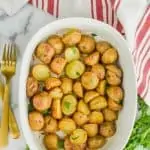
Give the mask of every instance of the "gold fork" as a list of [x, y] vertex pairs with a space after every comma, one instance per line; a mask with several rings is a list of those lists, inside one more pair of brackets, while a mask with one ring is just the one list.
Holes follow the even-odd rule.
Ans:
[[4, 50], [2, 59], [1, 64], [1, 71], [4, 76], [5, 76], [6, 82], [4, 89], [3, 106], [2, 112], [2, 116], [0, 132], [0, 147], [3, 147], [8, 145], [8, 131], [9, 115], [9, 104], [10, 88], [10, 81], [12, 77], [15, 73], [16, 69], [16, 49], [14, 44], [10, 43], [4, 45]]

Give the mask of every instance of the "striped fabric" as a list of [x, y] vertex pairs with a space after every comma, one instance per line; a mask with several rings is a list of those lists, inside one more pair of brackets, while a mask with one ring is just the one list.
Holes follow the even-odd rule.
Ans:
[[[137, 27], [135, 39], [135, 44], [134, 48], [132, 52], [134, 61], [135, 63], [137, 76], [138, 94], [145, 99], [150, 99], [150, 6], [148, 6], [140, 22]], [[85, 14], [89, 14], [88, 18], [89, 17], [91, 17], [105, 22], [111, 25], [115, 28], [121, 33], [124, 34], [123, 28], [122, 27], [118, 19], [117, 18], [116, 13], [120, 4], [121, 0], [81, 0], [85, 2], [83, 3], [86, 8], [84, 8]], [[34, 5], [36, 7], [43, 9], [44, 11], [49, 13], [57, 17], [67, 16], [62, 12], [68, 11], [64, 9], [67, 8], [62, 6], [65, 1], [67, 5], [71, 4], [73, 5], [72, 1], [70, 0], [64, 0], [66, 1], [60, 0], [30, 0], [29, 3]], [[73, 13], [69, 12], [70, 16], [73, 16], [74, 11]], [[76, 3], [80, 3], [82, 1], [76, 0]], [[88, 8], [90, 9], [85, 9]]]

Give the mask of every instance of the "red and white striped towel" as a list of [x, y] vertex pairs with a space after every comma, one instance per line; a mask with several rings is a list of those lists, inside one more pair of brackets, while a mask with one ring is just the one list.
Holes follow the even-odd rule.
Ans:
[[[129, 5], [127, 5], [125, 9], [123, 5], [121, 8], [121, 3], [126, 0], [29, 0], [29, 3], [53, 15], [57, 17], [77, 17], [81, 16], [86, 17], [91, 17], [105, 22], [111, 25], [115, 28], [121, 33], [124, 34], [124, 31], [122, 26], [118, 19], [119, 14], [122, 10], [126, 11], [127, 6], [133, 5], [133, 2], [138, 3], [135, 0], [129, 1]], [[147, 6], [137, 26], [135, 26], [135, 31], [134, 40], [132, 48], [133, 59], [135, 63], [135, 65], [137, 76], [138, 93], [150, 106], [150, 5], [148, 5], [148, 0], [147, 2]], [[132, 21], [127, 18], [126, 16], [127, 21]], [[26, 1], [28, 0], [23, 0]]]

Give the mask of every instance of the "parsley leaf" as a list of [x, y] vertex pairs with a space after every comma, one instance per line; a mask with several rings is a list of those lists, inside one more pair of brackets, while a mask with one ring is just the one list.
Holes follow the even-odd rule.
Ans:
[[26, 146], [25, 150], [30, 150], [29, 146], [26, 144]]
[[58, 149], [63, 149], [64, 147], [64, 140], [58, 140], [58, 141], [57, 145]]
[[69, 109], [71, 104], [70, 102], [66, 101], [65, 100], [64, 104], [67, 109]]

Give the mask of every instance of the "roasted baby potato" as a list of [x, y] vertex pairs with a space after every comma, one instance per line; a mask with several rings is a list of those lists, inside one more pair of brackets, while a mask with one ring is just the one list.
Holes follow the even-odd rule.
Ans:
[[85, 94], [84, 99], [85, 103], [88, 103], [89, 102], [96, 97], [99, 96], [99, 93], [95, 91], [87, 91]]
[[85, 66], [82, 62], [78, 60], [75, 60], [71, 62], [66, 65], [66, 74], [69, 78], [74, 79], [78, 78], [82, 75], [85, 70]]
[[107, 49], [111, 48], [111, 46], [108, 42], [104, 41], [100, 41], [96, 43], [96, 49], [99, 53], [100, 51], [100, 54], [103, 54]]
[[34, 96], [32, 100], [33, 100], [33, 105], [35, 109], [41, 112], [42, 112], [50, 108], [51, 106], [52, 99], [51, 96], [46, 92], [44, 91]]
[[45, 42], [43, 42], [39, 44], [36, 50], [35, 54], [37, 57], [38, 58], [43, 62], [43, 63], [48, 64], [50, 63], [53, 56], [54, 56], [55, 52], [54, 48], [52, 46]]
[[87, 133], [88, 137], [93, 137], [97, 135], [98, 131], [98, 125], [96, 124], [86, 124], [82, 126], [84, 127], [83, 128]]
[[35, 78], [31, 77], [28, 77], [27, 79], [26, 88], [26, 92], [28, 97], [32, 97], [35, 93], [36, 95], [36, 93], [38, 90], [38, 82]]
[[59, 56], [55, 58], [54, 58], [51, 63], [50, 66], [50, 67], [53, 72], [57, 74], [61, 74], [62, 73], [67, 62], [65, 59]]
[[77, 111], [81, 112], [86, 115], [88, 115], [90, 112], [88, 105], [82, 100], [81, 100], [78, 102]]
[[41, 64], [36, 64], [38, 65], [34, 65], [32, 69], [32, 74], [35, 79], [39, 81], [43, 81], [47, 80], [50, 76], [50, 71], [48, 67], [48, 66]]
[[62, 52], [64, 48], [64, 43], [62, 41], [61, 37], [57, 35], [51, 35], [48, 39], [48, 41], [47, 41], [54, 49], [56, 54], [58, 54], [62, 53]]
[[81, 32], [79, 30], [75, 29], [70, 29], [67, 33], [63, 35], [63, 39], [62, 39], [65, 45], [70, 46], [72, 46], [79, 43], [81, 39]]
[[46, 116], [44, 119], [45, 125], [44, 126], [44, 130], [43, 128], [44, 132], [49, 133], [55, 133], [57, 130], [57, 123], [56, 119], [55, 119], [50, 116]]
[[102, 112], [98, 111], [94, 111], [90, 113], [89, 116], [89, 123], [95, 124], [99, 124], [103, 123], [104, 119]]
[[49, 92], [49, 96], [50, 95], [52, 99], [58, 99], [56, 98], [61, 99], [63, 95], [62, 89], [61, 91], [61, 88], [57, 87], [55, 88], [54, 88]]
[[108, 87], [106, 91], [108, 96], [109, 97], [115, 101], [119, 103], [120, 103], [120, 102], [123, 98], [124, 95], [123, 90], [121, 87], [117, 86], [112, 86]]
[[98, 110], [103, 109], [107, 107], [107, 103], [106, 98], [102, 96], [99, 96], [95, 98], [90, 101], [89, 105], [91, 110]]
[[80, 112], [75, 112], [73, 116], [73, 118], [77, 125], [80, 126], [88, 122], [88, 116]]
[[65, 53], [65, 57], [68, 62], [79, 59], [80, 57], [80, 53], [77, 47], [73, 46], [71, 47], [66, 48]]
[[43, 140], [45, 147], [49, 150], [57, 150], [58, 140], [58, 136], [55, 134], [47, 134], [49, 135], [45, 135]]
[[101, 58], [102, 63], [106, 64], [110, 64], [116, 62], [117, 58], [118, 58], [118, 54], [116, 50], [117, 49], [111, 48], [107, 50], [103, 53], [103, 54]]
[[72, 86], [73, 82], [72, 84], [72, 79], [64, 77], [65, 78], [60, 79], [62, 80], [62, 83], [61, 88], [64, 94], [68, 94], [72, 92]]
[[76, 124], [75, 124], [74, 120], [73, 120], [69, 118], [62, 118], [64, 119], [60, 120], [58, 125], [59, 129], [63, 131], [63, 132], [67, 134], [71, 134], [76, 128]]
[[108, 108], [114, 111], [118, 111], [122, 109], [122, 105], [113, 100], [114, 99], [108, 98]]
[[79, 49], [82, 53], [90, 53], [94, 51], [95, 47], [95, 42], [94, 38], [88, 35], [82, 35], [81, 40], [78, 45]]
[[94, 137], [90, 137], [87, 142], [88, 143], [88, 147], [93, 150], [94, 149], [98, 149], [102, 147], [103, 147], [106, 142], [105, 138], [102, 136], [98, 135]]
[[116, 112], [108, 108], [105, 108], [103, 111], [104, 120], [107, 121], [113, 121], [117, 120], [117, 116], [118, 117]]
[[62, 101], [62, 111], [65, 115], [69, 115], [68, 116], [73, 114], [76, 110], [77, 105], [77, 101], [76, 97], [70, 94], [71, 95], [68, 95], [64, 96], [63, 100]]
[[62, 117], [61, 104], [61, 100], [59, 99], [54, 99], [52, 103], [52, 114], [53, 118], [57, 119], [61, 119]]
[[116, 124], [113, 122], [104, 122], [104, 123], [100, 125], [100, 135], [104, 136], [105, 137], [110, 137], [114, 135], [116, 131]]
[[48, 78], [45, 82], [45, 86], [46, 90], [49, 90], [53, 88], [57, 87], [61, 85], [61, 83], [60, 79], [53, 77]]
[[103, 80], [105, 76], [105, 70], [104, 66], [100, 64], [95, 64], [97, 65], [93, 65], [91, 71], [91, 72], [95, 73], [100, 80]]
[[36, 131], [40, 131], [44, 126], [44, 119], [41, 113], [40, 113], [36, 111], [32, 111], [34, 112], [30, 112], [28, 116], [29, 124], [32, 130]]
[[100, 95], [104, 96], [105, 94], [106, 88], [106, 84], [107, 84], [106, 80], [100, 80], [100, 81], [96, 89], [96, 90]]
[[99, 53], [100, 52], [95, 52], [93, 53], [88, 56], [84, 58], [84, 61], [86, 65], [92, 66], [98, 63], [99, 61], [99, 56], [100, 58]]
[[70, 136], [70, 139], [71, 143], [75, 144], [76, 145], [84, 144], [86, 142], [87, 138], [87, 132], [85, 130], [81, 129], [77, 129], [75, 130], [74, 130]]
[[78, 81], [76, 81], [73, 86], [73, 90], [75, 94], [79, 97], [83, 97], [83, 89], [82, 84]]
[[81, 82], [84, 88], [88, 90], [91, 90], [96, 88], [98, 84], [99, 80], [96, 74], [92, 72], [86, 72], [82, 75], [81, 80]]

